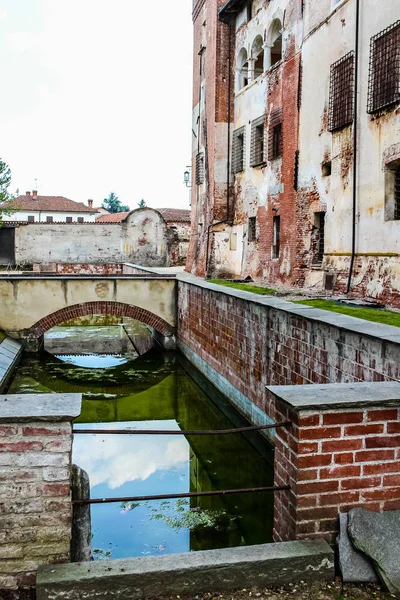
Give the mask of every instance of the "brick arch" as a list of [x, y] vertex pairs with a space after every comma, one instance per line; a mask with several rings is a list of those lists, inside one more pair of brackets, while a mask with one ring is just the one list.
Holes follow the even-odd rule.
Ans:
[[52, 328], [68, 320], [93, 315], [100, 315], [105, 314], [131, 318], [142, 322], [148, 325], [164, 336], [170, 336], [174, 334], [174, 328], [160, 317], [142, 308], [136, 306], [118, 302], [108, 301], [96, 301], [71, 305], [48, 315], [40, 320], [30, 328], [30, 333], [39, 338], [46, 332]]

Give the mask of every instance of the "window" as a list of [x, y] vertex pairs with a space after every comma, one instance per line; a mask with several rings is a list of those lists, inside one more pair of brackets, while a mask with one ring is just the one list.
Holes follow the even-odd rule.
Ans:
[[251, 141], [250, 164], [251, 167], [255, 167], [264, 164], [264, 125], [265, 117], [261, 116], [253, 121], [251, 125]]
[[245, 161], [245, 127], [241, 127], [233, 132], [232, 158], [232, 173], [238, 173], [244, 171]]
[[282, 25], [280, 19], [275, 19], [272, 23], [268, 33], [267, 40], [269, 44], [270, 50], [269, 60], [266, 62], [270, 62], [269, 63], [267, 68], [276, 64], [282, 60]]
[[276, 159], [282, 156], [283, 147], [282, 130], [282, 109], [280, 108], [275, 110], [271, 113], [270, 120], [269, 128], [268, 145], [268, 159], [271, 161]]
[[204, 183], [205, 176], [204, 169], [204, 154], [201, 152], [197, 154], [196, 159], [196, 185], [200, 185]]
[[66, 217], [66, 222], [68, 223], [72, 223], [73, 221], [72, 217]]
[[385, 220], [400, 220], [400, 159], [386, 165], [385, 182]]
[[78, 217], [77, 220], [78, 223], [84, 223], [84, 218], [82, 217]]
[[35, 216], [33, 215], [29, 215], [28, 218], [28, 222], [35, 222]]
[[264, 50], [263, 46], [264, 42], [262, 36], [258, 35], [255, 39], [252, 46], [252, 57], [254, 61], [254, 78], [256, 78], [263, 74], [264, 70]]
[[248, 222], [248, 242], [253, 242], [257, 240], [256, 229], [257, 224], [257, 220], [256, 217], [249, 217]]
[[332, 165], [331, 161], [326, 161], [328, 162], [323, 162], [321, 167], [322, 175], [323, 177], [327, 177], [331, 176], [332, 170]]
[[377, 111], [392, 105], [400, 101], [400, 20], [372, 38], [371, 37], [368, 93], [368, 101], [367, 112], [371, 114]]
[[53, 222], [53, 217], [51, 216], [47, 216], [46, 218], [46, 222], [51, 223]]
[[298, 190], [299, 172], [299, 159], [300, 151], [296, 149], [295, 153], [294, 164], [294, 180], [293, 187], [296, 192]]
[[348, 125], [352, 123], [354, 118], [354, 52], [351, 52], [345, 56], [331, 66], [330, 73], [329, 117], [328, 118], [328, 130], [332, 132]]
[[279, 258], [280, 252], [280, 216], [274, 216], [273, 221], [273, 258]]
[[236, 68], [236, 91], [239, 91], [248, 85], [249, 81], [248, 76], [249, 67], [248, 62], [248, 57], [246, 49], [242, 48], [238, 56]]

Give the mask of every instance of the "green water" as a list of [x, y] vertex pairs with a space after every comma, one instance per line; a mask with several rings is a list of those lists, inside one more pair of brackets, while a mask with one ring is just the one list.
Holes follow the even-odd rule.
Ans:
[[[244, 426], [248, 424], [229, 402], [177, 353], [163, 353], [153, 350], [133, 361], [129, 353], [116, 356], [89, 355], [58, 358], [48, 353], [24, 357], [9, 390], [13, 393], [79, 392], [83, 394], [82, 414], [75, 424], [76, 428], [116, 429], [127, 428], [175, 430], [224, 429]], [[123, 498], [133, 496], [258, 487], [273, 485], [273, 449], [258, 432], [225, 436], [143, 435], [139, 436], [78, 434], [74, 438], [73, 461], [89, 473], [92, 498]], [[270, 542], [272, 538], [273, 498], [271, 493], [257, 493], [135, 503], [121, 502], [91, 506], [94, 558], [120, 558], [181, 552]]]

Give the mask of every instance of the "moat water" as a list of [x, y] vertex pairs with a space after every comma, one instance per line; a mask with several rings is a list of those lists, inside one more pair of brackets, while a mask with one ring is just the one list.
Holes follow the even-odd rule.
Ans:
[[[178, 353], [165, 353], [152, 349], [138, 357], [138, 347], [146, 348], [150, 344], [146, 334], [131, 323], [123, 325], [58, 327], [48, 333], [46, 340], [47, 350], [39, 355], [25, 355], [9, 389], [9, 393], [45, 393], [76, 392], [83, 394], [82, 413], [74, 428], [95, 429], [204, 430], [242, 427], [249, 424], [216, 389]], [[76, 434], [73, 445], [73, 461], [89, 473], [92, 498], [117, 498], [268, 486], [273, 484], [273, 449], [260, 433], [251, 433], [220, 436], [134, 435]], [[93, 555], [94, 559], [136, 557], [272, 542], [273, 498], [269, 492], [160, 501], [122, 502], [91, 506]]]

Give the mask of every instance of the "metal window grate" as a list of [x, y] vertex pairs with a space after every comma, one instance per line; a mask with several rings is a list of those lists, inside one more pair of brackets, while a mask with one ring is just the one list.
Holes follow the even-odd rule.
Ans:
[[241, 127], [233, 132], [232, 157], [232, 173], [238, 173], [244, 171], [245, 161], [245, 127]]
[[273, 258], [279, 258], [280, 252], [280, 216], [275, 216], [273, 219]]
[[318, 263], [322, 263], [324, 257], [325, 245], [325, 213], [321, 212], [319, 216], [320, 216], [319, 236], [319, 240], [317, 258]]
[[253, 167], [259, 166], [265, 162], [264, 157], [264, 146], [265, 126], [264, 128], [265, 117], [261, 116], [253, 121], [251, 125], [251, 141], [250, 162], [250, 166]]
[[196, 175], [195, 179], [196, 181], [196, 185], [200, 185], [204, 183], [204, 154], [201, 152], [197, 154], [196, 159]]
[[329, 115], [328, 128], [331, 132], [346, 126], [352, 123], [354, 118], [354, 52], [352, 51], [335, 63], [331, 65], [330, 78]]
[[400, 220], [400, 167], [399, 165], [396, 169], [395, 173], [394, 190], [394, 219], [399, 220]]
[[252, 242], [256, 241], [257, 237], [256, 232], [257, 221], [256, 217], [249, 217], [248, 222], [248, 242]]
[[300, 111], [302, 102], [302, 92], [303, 72], [303, 66], [301, 60], [299, 64], [298, 79], [297, 102], [297, 106], [299, 112]]
[[294, 178], [293, 187], [296, 192], [298, 189], [299, 169], [299, 157], [300, 151], [296, 149], [295, 153], [294, 164]]
[[367, 112], [370, 114], [390, 106], [400, 101], [400, 20], [395, 23], [378, 34], [371, 38], [370, 51], [369, 77], [368, 90], [368, 99]]
[[281, 158], [282, 154], [282, 124], [280, 123], [274, 127], [273, 130], [273, 159]]
[[[278, 108], [271, 113], [269, 125], [268, 146], [268, 160], [272, 161], [279, 156], [281, 156], [282, 150], [282, 109]], [[279, 149], [275, 145], [279, 142], [280, 145], [279, 154], [275, 156], [275, 151]], [[279, 125], [280, 129], [275, 130]], [[278, 139], [278, 135], [280, 138], [280, 142]]]

